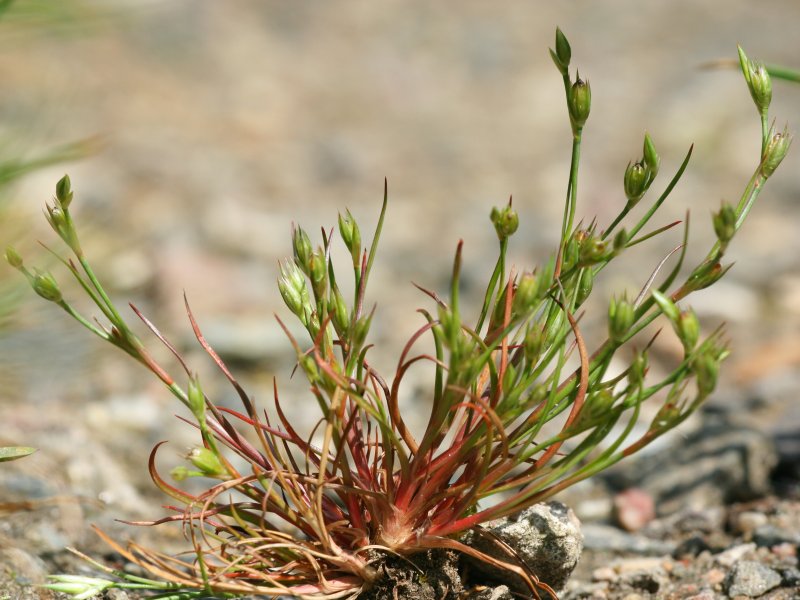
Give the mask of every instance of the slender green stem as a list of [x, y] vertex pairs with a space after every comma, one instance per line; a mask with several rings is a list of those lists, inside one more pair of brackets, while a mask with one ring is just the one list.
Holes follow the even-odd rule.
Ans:
[[628, 201], [623, 209], [617, 216], [603, 233], [601, 237], [604, 240], [608, 238], [609, 236], [624, 218], [625, 218], [635, 205], [635, 203]]
[[773, 78], [780, 79], [787, 81], [796, 82], [800, 83], [800, 71], [776, 65], [768, 64], [767, 63], [766, 68], [768, 72]]
[[577, 128], [573, 138], [569, 179], [566, 197], [564, 218], [563, 218], [561, 239], [562, 245], [566, 245], [572, 230], [576, 210], [578, 174], [580, 159], [580, 155], [582, 136], [582, 128]]

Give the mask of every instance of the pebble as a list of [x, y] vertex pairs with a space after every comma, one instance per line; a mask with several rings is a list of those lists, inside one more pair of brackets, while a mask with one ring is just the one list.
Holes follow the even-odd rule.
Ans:
[[617, 572], [622, 575], [630, 573], [663, 569], [666, 561], [663, 557], [655, 557], [651, 558], [647, 557], [635, 557], [637, 558], [626, 559], [618, 561], [615, 565]]
[[800, 569], [792, 567], [781, 570], [782, 581], [782, 585], [787, 587], [796, 586], [800, 586]]
[[651, 494], [639, 488], [630, 488], [617, 494], [614, 498], [614, 512], [617, 523], [624, 529], [630, 532], [638, 531], [655, 518], [656, 514], [655, 502]]
[[759, 527], [768, 524], [768, 517], [761, 512], [751, 511], [744, 511], [737, 516], [734, 523], [734, 531], [746, 535], [750, 534]]
[[793, 532], [770, 524], [765, 524], [757, 528], [754, 532], [752, 537], [753, 541], [757, 546], [770, 548], [785, 543], [792, 544], [796, 544], [800, 543], [800, 536]]
[[703, 591], [699, 593], [691, 596], [687, 596], [684, 600], [717, 600], [713, 592], [707, 591]]
[[717, 586], [723, 582], [726, 576], [726, 572], [718, 568], [711, 568], [704, 576], [704, 580], [709, 584], [713, 586]]
[[734, 546], [719, 554], [715, 557], [715, 561], [721, 566], [726, 567], [732, 567], [746, 555], [755, 552], [756, 548], [756, 544], [752, 543], [747, 543]]
[[732, 597], [736, 596], [757, 597], [780, 585], [782, 581], [781, 575], [774, 570], [757, 562], [743, 560], [735, 564], [729, 573], [724, 583], [725, 592]]
[[618, 579], [617, 571], [613, 567], [604, 566], [593, 570], [591, 577], [592, 581], [597, 582], [603, 581], [612, 582]]
[[673, 542], [655, 539], [642, 535], [627, 533], [613, 526], [596, 523], [588, 523], [583, 525], [584, 548], [596, 550], [619, 552], [626, 552], [639, 555], [656, 555], [660, 556], [671, 554], [677, 545]]

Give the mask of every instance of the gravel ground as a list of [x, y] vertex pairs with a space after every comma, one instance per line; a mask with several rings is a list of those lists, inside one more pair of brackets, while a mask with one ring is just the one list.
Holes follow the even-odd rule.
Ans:
[[[287, 399], [303, 391], [289, 376], [292, 358], [272, 313], [286, 314], [274, 286], [278, 259], [289, 252], [288, 233], [293, 220], [312, 232], [335, 223], [337, 210], [349, 207], [365, 228], [376, 219], [384, 175], [389, 179], [391, 205], [373, 283], [380, 321], [374, 329], [378, 366], [390, 370], [403, 339], [418, 325], [413, 310], [426, 302], [409, 282], [443, 290], [457, 239], [466, 240], [465, 294], [473, 303], [493, 261], [496, 240], [486, 215], [512, 193], [522, 221], [512, 258], [521, 268], [548, 255], [557, 237], [569, 158], [569, 132], [560, 81], [547, 53], [558, 24], [573, 42], [573, 62], [592, 83], [593, 107], [587, 130], [580, 186], [580, 214], [606, 223], [621, 206], [621, 176], [628, 161], [639, 157], [643, 130], [650, 131], [662, 157], [662, 173], [674, 172], [691, 142], [696, 144], [692, 163], [661, 218], [665, 223], [693, 210], [692, 257], [700, 258], [713, 235], [707, 216], [724, 198], [735, 202], [756, 161], [759, 123], [744, 85], [735, 72], [697, 69], [709, 60], [734, 57], [737, 41], [753, 56], [798, 67], [800, 4], [791, 0], [642, 3], [631, 0], [495, 5], [480, 2], [291, 4], [278, 2], [189, 0], [102, 3], [67, 2], [55, 22], [31, 10], [27, 17], [0, 22], [0, 133], [14, 152], [26, 153], [97, 134], [103, 149], [85, 160], [32, 173], [13, 189], [0, 230], [0, 242], [13, 241], [27, 258], [38, 255], [34, 239], [51, 240], [39, 211], [64, 170], [70, 171], [88, 252], [121, 304], [132, 299], [195, 359], [179, 295], [185, 290], [207, 335], [259, 397], [268, 395], [274, 373]], [[566, 598], [789, 598], [797, 595], [798, 502], [800, 318], [799, 154], [792, 151], [730, 253], [736, 264], [724, 281], [691, 301], [709, 331], [725, 320], [735, 353], [705, 414], [657, 447], [654, 455], [669, 458], [717, 419], [748, 431], [744, 446], [721, 436], [703, 474], [678, 466], [643, 468], [676, 474], [672, 480], [646, 477], [634, 467], [566, 493], [563, 499], [601, 540], [621, 535], [619, 547], [588, 544]], [[50, 594], [26, 586], [50, 571], [81, 569], [62, 549], [68, 544], [104, 556], [87, 524], [169, 548], [180, 548], [179, 535], [168, 530], [126, 528], [113, 520], [158, 517], [163, 498], [150, 485], [144, 460], [153, 444], [169, 438], [165, 469], [178, 461], [194, 434], [171, 417], [177, 409], [166, 392], [118, 355], [106, 352], [48, 305], [21, 305], [0, 330], [0, 442], [37, 446], [38, 454], [0, 468], [0, 598], [49, 598]], [[649, 244], [596, 285], [603, 302], [616, 290], [635, 292], [675, 239]], [[661, 508], [625, 535], [614, 501], [633, 486]], [[776, 83], [773, 112], [779, 122], [800, 123], [800, 88]], [[207, 389], [223, 398], [231, 394], [206, 371]], [[308, 409], [292, 401], [293, 416], [303, 427]], [[658, 353], [667, 362], [675, 350], [665, 343]], [[664, 492], [678, 480], [686, 496]], [[763, 537], [768, 528], [780, 530], [786, 539]], [[749, 498], [718, 492], [746, 488]], [[0, 283], [14, 280], [13, 272], [1, 271]], [[589, 315], [586, 328], [603, 324]]]

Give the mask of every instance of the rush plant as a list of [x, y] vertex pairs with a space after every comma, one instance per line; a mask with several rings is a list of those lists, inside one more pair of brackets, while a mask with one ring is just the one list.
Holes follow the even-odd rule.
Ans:
[[[291, 313], [300, 321], [308, 337], [296, 340], [281, 321], [310, 387], [308, 402], [319, 410], [319, 421], [311, 434], [301, 434], [284, 415], [276, 385], [273, 417], [254, 402], [205, 339], [187, 302], [188, 318], [198, 342], [240, 396], [242, 410], [224, 408], [205, 395], [199, 379], [164, 335], [133, 306], [132, 310], [158, 340], [171, 350], [183, 372], [174, 376], [159, 364], [104, 290], [82, 248], [72, 215], [73, 190], [68, 176], [59, 181], [46, 219], [74, 256], [56, 255], [102, 314], [97, 320], [84, 316], [66, 299], [51, 273], [27, 269], [15, 251], [7, 250], [8, 261], [26, 276], [37, 294], [55, 303], [95, 335], [124, 351], [155, 375], [192, 414], [199, 443], [171, 478], [201, 477], [210, 481], [204, 493], [190, 494], [157, 471], [154, 448], [149, 463], [153, 482], [174, 501], [171, 514], [152, 523], [180, 523], [190, 544], [191, 558], [176, 558], [132, 543], [125, 547], [99, 533], [116, 551], [151, 574], [152, 580], [105, 569], [110, 578], [55, 576], [49, 587], [84, 599], [109, 587], [156, 590], [160, 598], [255, 595], [326, 599], [355, 597], [382, 576], [377, 566], [385, 555], [410, 556], [429, 549], [454, 549], [513, 572], [526, 582], [534, 596], [553, 591], [511, 555], [503, 559], [480, 553], [463, 541], [464, 534], [491, 520], [515, 513], [615, 464], [686, 420], [715, 388], [721, 361], [729, 354], [719, 328], [703, 339], [696, 315], [682, 304], [686, 297], [717, 282], [728, 270], [722, 259], [767, 181], [785, 156], [792, 139], [767, 124], [771, 84], [767, 71], [741, 53], [742, 70], [764, 125], [757, 164], [737, 204], [724, 203], [712, 222], [718, 239], [699, 264], [686, 268], [688, 220], [683, 225], [683, 241], [653, 269], [638, 294], [610, 299], [607, 338], [595, 348], [588, 348], [580, 327], [581, 311], [596, 278], [613, 259], [679, 224], [649, 229], [648, 224], [674, 188], [689, 163], [691, 148], [674, 174], [637, 220], [629, 213], [649, 195], [662, 167], [653, 140], [645, 134], [642, 157], [624, 170], [620, 213], [608, 226], [577, 221], [578, 175], [582, 137], [592, 107], [590, 83], [570, 76], [571, 48], [559, 29], [552, 57], [562, 77], [572, 134], [572, 152], [560, 242], [550, 260], [537, 269], [519, 272], [507, 264], [508, 243], [519, 223], [511, 202], [490, 212], [499, 243], [499, 254], [476, 319], [462, 313], [459, 290], [463, 244], [457, 246], [448, 298], [424, 289], [431, 307], [420, 311], [420, 326], [401, 351], [395, 372], [386, 378], [370, 365], [368, 335], [375, 314], [366, 292], [387, 210], [387, 189], [373, 238], [368, 245], [351, 213], [339, 215], [338, 236], [323, 231], [319, 246], [298, 226], [292, 232], [293, 256], [282, 263], [277, 287]], [[652, 337], [645, 337], [636, 351], [621, 353], [650, 323], [665, 318], [683, 345], [683, 358], [669, 375], [654, 382], [648, 374], [648, 351]], [[430, 411], [425, 429], [417, 436], [408, 427], [400, 399], [406, 374], [426, 363], [431, 366]], [[644, 403], [651, 399], [660, 406], [642, 435], [632, 436]], [[331, 258], [331, 248], [341, 241], [349, 253], [346, 278]], [[621, 354], [631, 357], [624, 372], [609, 374], [612, 358]], [[352, 287], [349, 303], [343, 290]]]

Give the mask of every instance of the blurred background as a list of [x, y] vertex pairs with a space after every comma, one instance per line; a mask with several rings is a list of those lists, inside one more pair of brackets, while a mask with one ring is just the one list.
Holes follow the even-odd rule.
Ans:
[[[0, 19], [0, 159], [35, 158], [57, 153], [58, 164], [30, 172], [1, 189], [0, 242], [15, 245], [28, 263], [52, 268], [68, 299], [80, 294], [36, 240], [57, 245], [40, 212], [62, 174], [69, 172], [75, 192], [73, 208], [87, 253], [120, 306], [131, 300], [188, 354], [221, 400], [232, 395], [194, 349], [181, 295], [184, 290], [206, 335], [261, 401], [270, 400], [272, 375], [277, 376], [286, 404], [300, 419], [309, 414], [299, 382], [289, 381], [294, 357], [272, 315], [288, 316], [275, 286], [278, 259], [290, 254], [290, 224], [299, 223], [318, 241], [320, 227], [333, 228], [338, 211], [350, 208], [369, 238], [388, 177], [390, 205], [370, 294], [379, 307], [372, 336], [375, 362], [390, 372], [405, 338], [422, 323], [414, 310], [430, 303], [410, 282], [443, 291], [457, 241], [465, 239], [464, 293], [475, 301], [491, 272], [497, 244], [488, 211], [512, 197], [522, 225], [512, 242], [513, 263], [524, 270], [547, 258], [557, 242], [569, 165], [570, 132], [561, 80], [548, 54], [558, 24], [572, 43], [573, 64], [592, 85], [592, 112], [584, 134], [578, 217], [607, 224], [623, 206], [622, 176], [628, 161], [641, 159], [643, 133], [651, 133], [663, 163], [651, 195], [659, 194], [694, 143], [694, 158], [654, 226], [693, 214], [689, 262], [700, 260], [714, 240], [709, 215], [724, 199], [736, 203], [759, 158], [759, 120], [740, 72], [702, 68], [710, 61], [736, 58], [737, 42], [754, 58], [800, 68], [800, 4], [792, 0], [644, 3], [631, 0], [509, 3], [461, 2], [311, 2], [179, 0], [18, 2]], [[80, 497], [43, 520], [41, 513], [25, 525], [44, 549], [86, 542], [85, 522], [160, 516], [144, 460], [151, 445], [166, 438], [173, 442], [161, 452], [165, 471], [175, 465], [196, 436], [172, 416], [181, 406], [145, 372], [32, 294], [14, 270], [0, 264], [4, 316], [0, 328], [0, 443], [38, 446], [36, 456], [3, 466], [0, 501]], [[800, 391], [800, 235], [800, 153], [793, 149], [766, 190], [728, 256], [737, 264], [720, 284], [691, 298], [708, 331], [726, 321], [734, 352], [724, 372], [716, 402], [736, 406], [746, 389], [767, 389], [770, 395]], [[606, 304], [613, 289], [635, 295], [661, 258], [681, 240], [677, 231], [638, 248], [597, 282], [598, 312], [586, 316], [587, 327], [604, 327]], [[800, 86], [775, 82], [771, 115], [795, 131], [800, 120]], [[797, 430], [800, 417], [795, 404], [764, 416], [772, 426]], [[2, 534], [19, 534], [6, 522]]]

